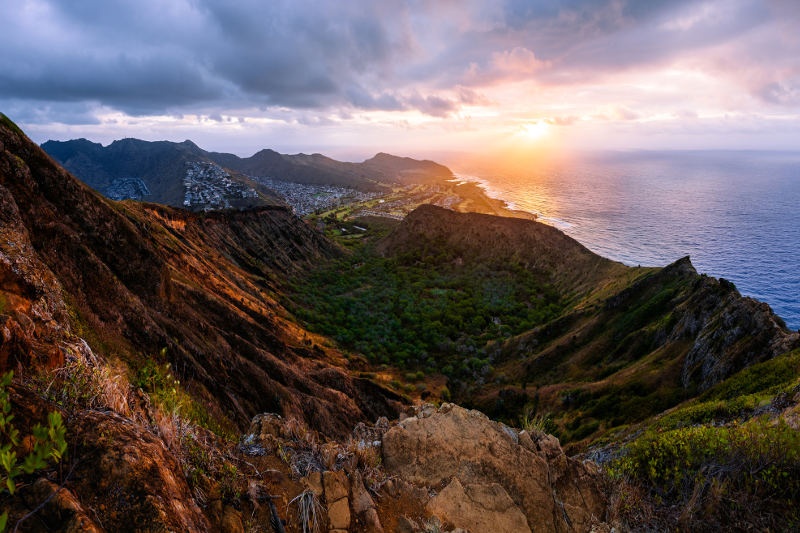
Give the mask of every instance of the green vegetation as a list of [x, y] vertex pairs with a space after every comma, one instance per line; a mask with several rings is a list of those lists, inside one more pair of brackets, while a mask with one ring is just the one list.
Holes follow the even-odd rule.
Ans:
[[[180, 381], [174, 376], [169, 363], [160, 364], [150, 357], [138, 370], [132, 384], [148, 393], [153, 403], [165, 413], [180, 416], [190, 422], [206, 429], [221, 437], [231, 440], [235, 440], [235, 428], [226, 421], [212, 416], [205, 407], [193, 398], [181, 385]], [[161, 356], [165, 356], [166, 350], [162, 350]]]
[[0, 112], [0, 123], [20, 135], [24, 138], [25, 136], [24, 132], [9, 118], [4, 114]]
[[659, 417], [652, 422], [652, 427], [662, 431], [700, 424], [717, 425], [750, 418], [761, 409], [766, 408], [777, 399], [784, 398], [784, 401], [795, 394], [800, 386], [800, 381], [797, 376], [800, 372], [800, 350], [795, 350], [770, 360], [746, 368], [705, 392], [694, 400], [675, 409]]
[[551, 434], [555, 432], [557, 428], [553, 422], [550, 413], [540, 414], [536, 414], [535, 411], [534, 406], [529, 404], [526, 408], [520, 420], [520, 428], [530, 433], [542, 432]]
[[792, 418], [779, 414], [786, 408], [796, 412], [796, 399], [800, 386], [797, 376], [800, 368], [800, 349], [788, 353], [745, 369], [708, 390], [697, 398], [645, 423], [645, 428], [622, 449], [619, 457], [606, 466], [614, 482], [621, 482], [619, 511], [622, 518], [639, 524], [646, 514], [655, 529], [692, 529], [700, 524], [704, 528], [748, 524], [751, 528], [765, 530], [788, 530], [800, 527], [800, 513], [794, 504], [800, 497], [800, 433], [786, 421]]
[[363, 354], [373, 362], [394, 364], [410, 370], [440, 371], [448, 375], [481, 375], [489, 371], [491, 362], [485, 348], [487, 342], [508, 337], [530, 329], [555, 317], [563, 309], [557, 292], [529, 270], [517, 264], [487, 264], [457, 260], [444, 254], [396, 259], [380, 257], [369, 243], [354, 247], [353, 253], [320, 267], [294, 283], [292, 289], [295, 314], [314, 331], [332, 337], [343, 347]]
[[741, 424], [735, 423], [723, 426], [700, 425], [665, 431], [647, 431], [627, 446], [625, 455], [613, 463], [609, 470], [613, 477], [644, 487], [648, 497], [658, 506], [680, 506], [683, 516], [691, 516], [700, 523], [726, 525], [740, 522], [769, 528], [800, 524], [800, 513], [795, 504], [800, 496], [800, 433], [781, 420], [776, 421], [758, 417]]
[[795, 384], [800, 373], [800, 349], [790, 352], [744, 369], [723, 382], [710, 389], [700, 396], [699, 400], [732, 400], [747, 395], [757, 395], [762, 398], [768, 398], [779, 392], [785, 392]]
[[[0, 464], [3, 470], [0, 479], [4, 489], [13, 495], [16, 489], [15, 478], [22, 474], [31, 474], [47, 467], [49, 461], [59, 462], [67, 451], [66, 432], [60, 413], [56, 411], [49, 413], [47, 427], [37, 423], [32, 429], [32, 450], [22, 458], [18, 457], [16, 448], [21, 442], [19, 432], [12, 423], [10, 395], [7, 389], [13, 378], [13, 372], [9, 371], [0, 378]], [[5, 531], [7, 525], [8, 515], [6, 511], [0, 514], [0, 532]]]

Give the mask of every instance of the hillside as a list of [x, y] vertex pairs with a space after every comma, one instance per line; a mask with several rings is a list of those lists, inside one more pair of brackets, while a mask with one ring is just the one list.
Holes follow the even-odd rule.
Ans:
[[[555, 228], [533, 221], [457, 212], [422, 205], [373, 247], [367, 245], [351, 263], [364, 266], [357, 269], [344, 262], [303, 289], [313, 290], [316, 300], [300, 296], [305, 307], [325, 306], [322, 314], [300, 312], [312, 326], [378, 361], [386, 360], [382, 345], [398, 345], [393, 362], [403, 361], [410, 371], [441, 372], [448, 376], [447, 389], [454, 399], [512, 424], [526, 416], [547, 416], [552, 430], [566, 442], [586, 442], [617, 426], [643, 420], [696, 395], [746, 367], [789, 351], [800, 343], [797, 332], [791, 333], [766, 304], [741, 296], [731, 283], [699, 275], [686, 257], [662, 269], [629, 267], [599, 257]], [[355, 319], [338, 318], [335, 328], [324, 318], [335, 315], [342, 304]], [[390, 329], [395, 312], [400, 314], [402, 328]], [[474, 315], [492, 317], [475, 327]], [[372, 331], [379, 330], [382, 340], [375, 341]], [[469, 296], [469, 287], [479, 288], [475, 296]], [[359, 324], [379, 324], [363, 330]]]
[[[194, 212], [151, 203], [108, 200], [71, 176], [0, 114], [0, 454], [3, 462], [0, 518], [24, 531], [306, 531], [318, 528], [352, 531], [560, 531], [760, 529], [785, 530], [795, 524], [800, 458], [798, 428], [798, 333], [788, 331], [767, 305], [741, 296], [731, 283], [697, 274], [687, 257], [663, 268], [632, 268], [601, 258], [554, 228], [536, 222], [422, 206], [400, 221], [376, 217], [334, 222], [333, 241], [280, 205]], [[404, 174], [417, 164], [379, 154], [373, 164]]]
[[247, 177], [224, 169], [212, 161], [205, 152], [190, 141], [175, 143], [163, 141], [149, 142], [136, 139], [126, 139], [115, 141], [106, 147], [83, 139], [67, 141], [47, 141], [41, 146], [48, 154], [94, 189], [114, 200], [131, 199], [148, 201], [197, 210], [251, 207], [281, 203], [272, 192]]
[[[210, 403], [221, 417], [242, 428], [254, 414], [265, 411], [293, 412], [319, 429], [341, 434], [368, 413], [368, 418], [396, 412], [390, 405], [394, 396], [328, 367], [341, 356], [319, 349], [311, 350], [274, 299], [274, 279], [293, 269], [336, 253], [336, 249], [282, 207], [267, 207], [247, 211], [199, 215], [148, 204], [111, 203], [70, 177], [29, 141], [4, 124], [3, 196], [6, 270], [4, 288], [5, 300], [22, 313], [43, 297], [47, 308], [32, 322], [9, 318], [4, 346], [17, 346], [13, 355], [6, 350], [3, 368], [24, 368], [36, 361], [47, 367], [61, 366], [66, 355], [52, 351], [57, 342], [70, 342], [73, 334], [87, 336], [100, 355], [120, 359], [135, 369], [160, 354], [161, 363], [170, 363], [189, 390]], [[348, 389], [348, 402], [323, 382], [331, 379], [335, 387]]]
[[84, 139], [66, 141], [46, 141], [41, 147], [65, 168], [93, 188], [111, 199], [134, 199], [199, 210], [252, 207], [280, 203], [265, 181], [256, 178], [267, 178], [284, 182], [325, 186], [335, 186], [366, 192], [389, 192], [392, 186], [434, 182], [452, 178], [452, 172], [444, 166], [431, 162], [380, 154], [362, 163], [341, 162], [319, 154], [305, 154], [285, 155], [265, 148], [247, 159], [225, 153], [207, 152], [188, 140], [181, 143], [163, 141], [151, 142], [134, 139], [117, 140], [105, 147]]

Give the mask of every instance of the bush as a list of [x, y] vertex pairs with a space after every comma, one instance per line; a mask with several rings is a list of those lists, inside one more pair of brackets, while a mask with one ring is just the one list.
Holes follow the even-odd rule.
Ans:
[[724, 525], [739, 521], [770, 528], [796, 522], [800, 517], [795, 505], [800, 497], [800, 433], [781, 420], [752, 419], [744, 424], [733, 423], [726, 426], [703, 425], [663, 431], [650, 430], [628, 445], [623, 456], [611, 464], [609, 471], [613, 478], [624, 478], [647, 488], [656, 505], [677, 506], [694, 519]]
[[512, 264], [491, 265], [468, 262], [456, 268], [450, 263], [441, 263], [433, 257], [426, 256], [407, 261], [384, 258], [365, 245], [346, 257], [324, 264], [294, 280], [288, 306], [310, 329], [335, 339], [341, 347], [359, 352], [374, 362], [390, 362], [407, 371], [404, 375], [407, 382], [424, 380], [426, 370], [439, 370], [448, 375], [459, 373], [465, 376], [485, 375], [491, 372], [491, 363], [485, 350], [486, 343], [528, 330], [555, 317], [563, 306], [556, 291], [545, 281], [529, 270]]
[[[0, 478], [3, 488], [13, 495], [16, 489], [15, 478], [22, 474], [31, 474], [47, 467], [49, 461], [59, 462], [67, 452], [66, 433], [60, 413], [55, 411], [48, 414], [48, 422], [47, 427], [37, 423], [32, 430], [32, 451], [23, 458], [18, 457], [15, 449], [20, 443], [19, 432], [12, 423], [10, 395], [7, 389], [13, 378], [13, 372], [9, 372], [0, 377], [0, 465], [3, 471]], [[0, 531], [5, 531], [8, 517], [7, 511], [0, 514]]]

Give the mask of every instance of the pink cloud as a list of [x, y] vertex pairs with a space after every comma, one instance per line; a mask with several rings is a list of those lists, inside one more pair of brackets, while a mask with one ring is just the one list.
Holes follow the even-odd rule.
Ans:
[[550, 63], [537, 58], [534, 52], [524, 47], [517, 46], [512, 49], [493, 54], [492, 59], [492, 65], [497, 71], [511, 74], [524, 75], [528, 75], [533, 74], [539, 70], [548, 67]]

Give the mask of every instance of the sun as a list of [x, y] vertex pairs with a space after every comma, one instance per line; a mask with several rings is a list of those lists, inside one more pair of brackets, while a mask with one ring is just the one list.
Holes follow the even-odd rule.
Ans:
[[530, 122], [522, 125], [520, 135], [528, 140], [538, 140], [544, 138], [549, 133], [550, 125], [544, 121], [538, 121], [534, 122]]

